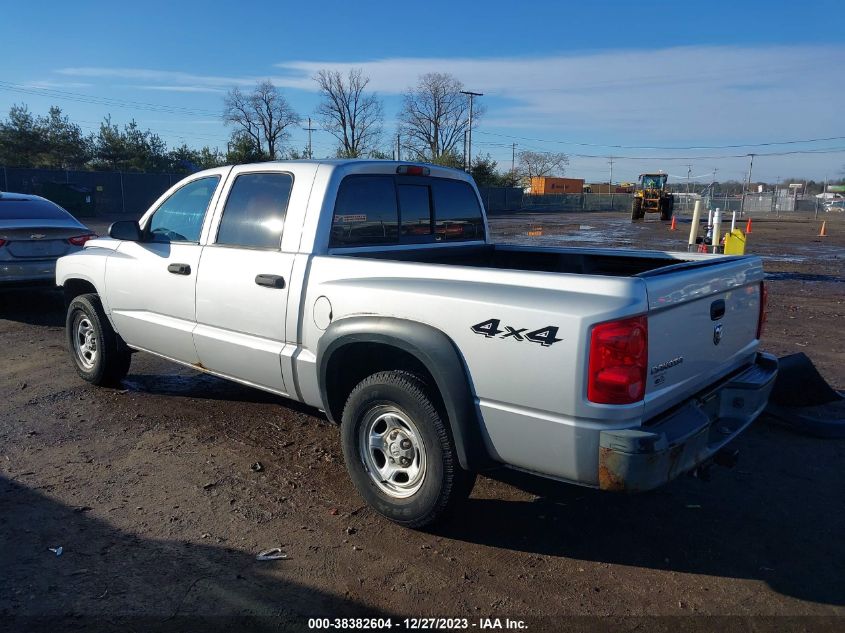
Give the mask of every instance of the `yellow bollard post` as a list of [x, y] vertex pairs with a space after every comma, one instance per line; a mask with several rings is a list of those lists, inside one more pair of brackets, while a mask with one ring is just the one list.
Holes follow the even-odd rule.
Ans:
[[688, 251], [691, 252], [694, 250], [698, 233], [701, 215], [701, 200], [696, 200], [695, 202], [688, 244]]

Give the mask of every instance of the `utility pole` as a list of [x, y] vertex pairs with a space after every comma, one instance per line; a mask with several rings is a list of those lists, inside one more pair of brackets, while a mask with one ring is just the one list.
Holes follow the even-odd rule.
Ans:
[[708, 210], [712, 210], [712, 203], [715, 199], [715, 195], [716, 175], [719, 168], [713, 167], [713, 177], [711, 182], [710, 191], [710, 200], [708, 204]]
[[400, 139], [401, 135], [397, 133], [396, 140], [396, 159], [397, 161], [401, 161], [401, 146]]
[[741, 218], [744, 214], [746, 196], [750, 189], [753, 166], [753, 162], [755, 154], [748, 154], [750, 162], [746, 184], [743, 193], [741, 203]]
[[308, 127], [303, 129], [308, 132], [308, 157], [309, 159], [313, 158], [312, 145], [312, 132], [317, 130], [313, 128], [311, 123], [311, 119], [312, 118], [308, 117]]
[[473, 103], [474, 97], [483, 96], [483, 93], [479, 93], [470, 91], [459, 91], [463, 94], [467, 95], [469, 98], [469, 117], [468, 128], [467, 147], [468, 161], [469, 165], [466, 171], [470, 170], [472, 158], [471, 151], [471, 147], [473, 119]]
[[512, 164], [511, 171], [512, 175], [515, 174], [515, 151], [517, 146], [516, 142], [512, 143]]
[[615, 188], [613, 186], [613, 158], [611, 155], [609, 158], [610, 171], [609, 180], [609, 192], [611, 195], [611, 203], [610, 201], [611, 212], [613, 209]]

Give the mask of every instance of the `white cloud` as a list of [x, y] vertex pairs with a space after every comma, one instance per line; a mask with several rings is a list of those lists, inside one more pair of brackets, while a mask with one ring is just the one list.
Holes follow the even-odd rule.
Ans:
[[206, 75], [177, 71], [135, 68], [81, 67], [70, 67], [57, 70], [58, 74], [66, 76], [107, 79], [117, 79], [127, 81], [156, 82], [156, 85], [184, 86], [225, 89], [235, 86], [251, 86], [260, 81], [268, 79], [273, 81], [277, 86], [291, 88], [312, 89], [310, 77], [301, 77], [295, 78], [265, 75], [230, 76]]
[[24, 84], [22, 86], [26, 88], [45, 89], [74, 89], [90, 87], [93, 84], [85, 82], [63, 82], [44, 80], [42, 81], [34, 81]]
[[202, 86], [192, 85], [134, 85], [126, 87], [144, 90], [171, 92], [192, 93], [221, 93], [225, 91], [225, 89], [221, 87]]
[[650, 50], [597, 52], [542, 57], [472, 58], [399, 58], [354, 62], [295, 61], [278, 63], [277, 67], [299, 77], [309, 77], [322, 68], [361, 68], [371, 79], [371, 88], [385, 94], [398, 94], [415, 82], [418, 75], [430, 71], [449, 72], [461, 79], [468, 88], [505, 100], [503, 106], [490, 110], [485, 124], [501, 127], [534, 128], [583, 136], [600, 130], [603, 134], [643, 140], [654, 138], [663, 140], [700, 138], [741, 139], [776, 136], [827, 135], [839, 122], [835, 104], [845, 98], [845, 87], [836, 77], [845, 63], [845, 46], [772, 46], [768, 47], [698, 46]]
[[[485, 93], [486, 116], [475, 140], [486, 144], [502, 161], [509, 158], [510, 148], [497, 148], [512, 141], [492, 134], [596, 143], [595, 147], [518, 140], [520, 147], [597, 154], [619, 153], [664, 156], [670, 152], [612, 148], [608, 145], [715, 145], [840, 136], [845, 135], [840, 105], [845, 99], [845, 84], [839, 79], [845, 63], [845, 45], [806, 46], [695, 46], [648, 50], [613, 50], [554, 55], [492, 58], [441, 57], [332, 61], [295, 60], [276, 63], [268, 74], [252, 73], [231, 76], [151, 69], [95, 67], [65, 68], [56, 72], [64, 78], [81, 81], [116, 80], [139, 89], [177, 92], [223, 92], [232, 86], [249, 87], [267, 78], [280, 87], [304, 93], [290, 95], [295, 106], [304, 112], [314, 107], [316, 86], [312, 79], [317, 70], [361, 68], [371, 79], [370, 87], [388, 99], [389, 119], [398, 104], [398, 96], [425, 72], [448, 72], [458, 77], [470, 89]], [[842, 154], [782, 158], [782, 163], [805, 165], [820, 174], [841, 163]], [[719, 163], [734, 177], [741, 177], [744, 159]], [[603, 159], [583, 159], [578, 162], [595, 164], [596, 174], [606, 169]], [[761, 168], [778, 161], [772, 158], [762, 162]], [[776, 146], [772, 150], [792, 149], [796, 146]], [[845, 147], [843, 142], [832, 142], [828, 146]], [[719, 154], [723, 151], [701, 152], [695, 154]]]

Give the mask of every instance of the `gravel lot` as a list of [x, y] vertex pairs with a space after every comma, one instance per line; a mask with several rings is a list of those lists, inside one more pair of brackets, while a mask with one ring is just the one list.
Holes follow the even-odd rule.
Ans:
[[[710, 482], [685, 477], [660, 490], [637, 496], [614, 495], [498, 472], [481, 478], [462, 513], [432, 533], [412, 532], [390, 524], [365, 508], [346, 478], [336, 429], [317, 411], [142, 354], [136, 355], [122, 389], [99, 389], [82, 382], [73, 371], [64, 346], [62, 298], [50, 290], [12, 290], [0, 296], [0, 619], [31, 631], [39, 616], [62, 620], [58, 630], [98, 624], [105, 628], [142, 630], [140, 623], [202, 624], [203, 630], [229, 629], [234, 621], [220, 616], [265, 616], [249, 623], [271, 629], [306, 630], [308, 617], [361, 615], [469, 617], [471, 625], [483, 617], [525, 618], [533, 629], [671, 630], [714, 627], [703, 615], [741, 616], [718, 621], [722, 630], [835, 629], [845, 624], [845, 441], [803, 437], [761, 420], [736, 442], [742, 456], [735, 470], [714, 469]], [[835, 387], [845, 390], [845, 222], [828, 222], [829, 237], [817, 238], [819, 222], [758, 222], [750, 239], [750, 250], [763, 254], [770, 279], [770, 315], [763, 348], [778, 354], [806, 351]], [[676, 233], [654, 219], [633, 226], [617, 213], [575, 215], [496, 216], [491, 220], [496, 236], [511, 241], [672, 249], [684, 246], [689, 225], [681, 221]], [[289, 555], [285, 561], [256, 562], [255, 553], [278, 545]], [[61, 557], [47, 550], [62, 546]]]

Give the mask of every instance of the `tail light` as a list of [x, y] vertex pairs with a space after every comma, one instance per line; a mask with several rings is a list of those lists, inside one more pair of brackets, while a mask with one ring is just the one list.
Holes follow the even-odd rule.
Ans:
[[760, 295], [759, 312], [757, 332], [756, 338], [761, 339], [763, 333], [767, 318], [768, 289], [764, 282], [760, 282]]
[[0, 238], [0, 247], [4, 246], [7, 242], [7, 240]]
[[75, 246], [82, 246], [89, 240], [99, 237], [95, 234], [87, 234], [79, 236], [72, 237], [67, 239], [68, 243]]
[[399, 165], [397, 168], [396, 173], [400, 175], [419, 176], [428, 176], [430, 173], [430, 168], [416, 165]]
[[590, 351], [588, 375], [588, 401], [601, 404], [630, 404], [642, 400], [645, 393], [648, 359], [648, 323], [645, 315], [621, 320], [598, 324], [592, 328], [590, 342]]

